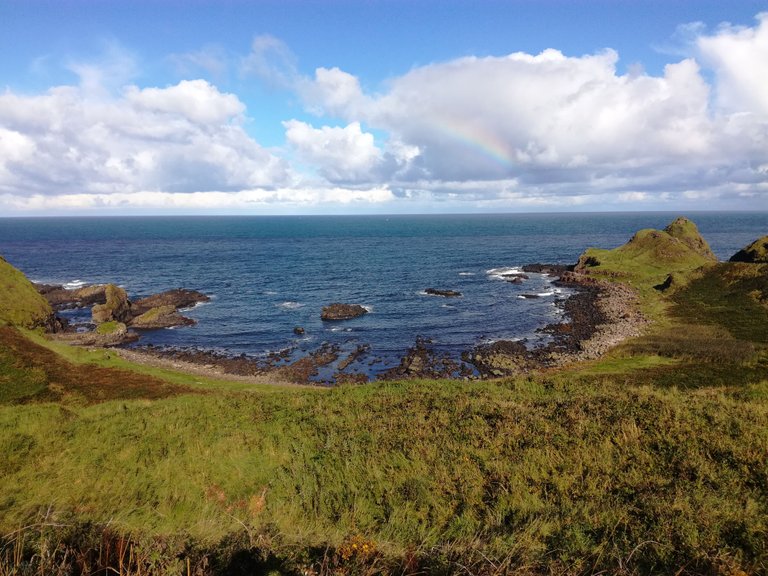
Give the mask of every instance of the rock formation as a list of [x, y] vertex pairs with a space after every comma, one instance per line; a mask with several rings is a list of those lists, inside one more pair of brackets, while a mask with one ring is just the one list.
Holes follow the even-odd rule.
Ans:
[[137, 300], [131, 304], [131, 310], [134, 316], [139, 316], [154, 308], [170, 306], [177, 310], [183, 308], [189, 308], [199, 303], [208, 302], [210, 297], [200, 292], [193, 290], [181, 288], [177, 288]]
[[100, 324], [94, 331], [61, 334], [56, 336], [56, 340], [62, 341], [73, 345], [106, 347], [117, 346], [133, 342], [139, 339], [139, 334], [129, 330], [124, 323], [111, 320]]
[[92, 311], [92, 319], [94, 323], [101, 324], [105, 322], [114, 321], [126, 323], [132, 318], [131, 309], [131, 305], [126, 292], [124, 289], [113, 284], [107, 284], [105, 291], [106, 300], [104, 304], [98, 304], [93, 306]]
[[768, 263], [768, 235], [762, 237], [740, 250], [730, 258], [729, 262], [762, 263]]
[[431, 288], [424, 289], [425, 294], [444, 297], [458, 297], [462, 296], [462, 293], [457, 291], [452, 290]]
[[337, 321], [350, 319], [358, 317], [368, 313], [367, 309], [360, 305], [356, 304], [333, 303], [322, 308], [321, 315], [321, 319], [325, 321]]
[[683, 217], [678, 217], [663, 230], [671, 236], [679, 240], [688, 246], [695, 252], [708, 260], [718, 261], [707, 242], [700, 234], [696, 225], [691, 221]]
[[40, 293], [44, 296], [51, 306], [55, 309], [77, 308], [106, 303], [106, 285], [103, 284], [91, 285], [75, 289], [67, 289], [60, 285], [54, 285], [36, 284], [35, 286]]
[[139, 315], [131, 319], [130, 323], [131, 327], [138, 329], [157, 329], [181, 326], [194, 325], [195, 321], [179, 314], [175, 307], [171, 304], [154, 307]]

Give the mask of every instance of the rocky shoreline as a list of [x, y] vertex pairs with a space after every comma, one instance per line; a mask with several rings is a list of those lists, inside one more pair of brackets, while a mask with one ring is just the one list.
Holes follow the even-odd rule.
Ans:
[[[523, 283], [532, 273], [556, 277], [553, 285], [568, 287], [574, 294], [555, 303], [564, 310], [565, 320], [541, 328], [539, 332], [552, 336], [547, 344], [529, 347], [526, 341], [503, 340], [476, 346], [456, 358], [437, 351], [430, 340], [419, 337], [400, 359], [399, 364], [376, 374], [376, 379], [440, 378], [467, 379], [503, 377], [599, 357], [624, 339], [640, 334], [647, 322], [639, 312], [637, 294], [627, 285], [596, 278], [577, 266], [530, 264], [506, 278], [508, 282]], [[254, 382], [272, 381], [324, 385], [368, 382], [369, 367], [382, 362], [368, 344], [359, 344], [351, 351], [322, 342], [317, 349], [299, 354], [294, 346], [261, 356], [233, 355], [206, 350], [157, 347], [151, 345], [120, 350], [120, 354], [132, 360], [217, 378], [225, 377]], [[131, 301], [125, 291], [113, 283], [69, 289], [59, 286], [36, 285], [54, 310], [91, 307], [91, 324], [74, 329], [62, 321], [51, 337], [72, 344], [91, 347], [120, 347], [137, 342], [140, 331], [190, 325], [195, 322], [178, 312], [210, 299], [198, 291], [179, 288]], [[334, 303], [322, 308], [321, 319], [327, 322], [344, 321], [364, 315], [369, 311], [359, 304]], [[442, 297], [459, 297], [460, 293], [452, 290], [427, 288], [425, 294]], [[294, 333], [301, 336], [304, 328], [296, 327]]]
[[[403, 356], [398, 365], [379, 374], [376, 379], [440, 378], [461, 379], [482, 379], [508, 376], [600, 357], [611, 348], [627, 338], [640, 335], [649, 322], [639, 311], [639, 301], [636, 292], [627, 285], [595, 278], [587, 274], [574, 272], [571, 266], [534, 264], [523, 268], [526, 273], [543, 273], [558, 277], [554, 284], [572, 289], [576, 292], [560, 302], [567, 316], [562, 322], [548, 325], [539, 330], [552, 336], [550, 343], [529, 349], [524, 341], [498, 341], [465, 351], [460, 360], [437, 353], [429, 340], [420, 338]], [[270, 382], [323, 385], [367, 382], [369, 377], [347, 368], [366, 359], [371, 365], [377, 361], [368, 345], [360, 345], [346, 356], [335, 346], [323, 344], [317, 350], [291, 362], [292, 349], [288, 348], [259, 358], [245, 355], [233, 356], [207, 350], [167, 348], [150, 346], [120, 350], [120, 354], [131, 360], [217, 378], [226, 378], [257, 383]], [[321, 369], [332, 370], [332, 377], [323, 381], [316, 381]]]
[[524, 341], [500, 341], [477, 347], [465, 356], [466, 360], [476, 366], [482, 377], [490, 378], [517, 374], [545, 368], [553, 368], [580, 361], [598, 358], [625, 339], [640, 335], [649, 322], [640, 312], [638, 295], [633, 289], [624, 284], [597, 279], [585, 274], [576, 273], [569, 267], [541, 265], [523, 267], [526, 272], [541, 272], [559, 276], [554, 284], [575, 289], [575, 293], [561, 303], [568, 319], [562, 322], [545, 326], [540, 331], [552, 335], [552, 340], [546, 345], [529, 349]]

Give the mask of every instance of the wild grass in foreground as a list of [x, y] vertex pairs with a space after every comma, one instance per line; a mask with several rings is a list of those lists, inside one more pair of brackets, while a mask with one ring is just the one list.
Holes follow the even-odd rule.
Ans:
[[[758, 572], [768, 565], [765, 538], [768, 531], [767, 481], [768, 401], [717, 391], [688, 392], [587, 382], [571, 383], [566, 377], [489, 383], [415, 382], [340, 388], [322, 394], [292, 390], [282, 394], [183, 395], [155, 401], [125, 400], [67, 409], [50, 403], [0, 407], [0, 451], [11, 456], [2, 463], [3, 492], [0, 499], [3, 531], [8, 534], [25, 525], [63, 524], [70, 530], [98, 524], [152, 548], [176, 543], [172, 557], [217, 558], [233, 537], [247, 539], [246, 549], [280, 558], [285, 570], [318, 565], [326, 555], [337, 556], [351, 538], [363, 538], [383, 563], [399, 574], [405, 565], [459, 573], [461, 564], [474, 563], [473, 573], [590, 573], [601, 570], [636, 572], [712, 572], [727, 564]], [[25, 559], [35, 552], [35, 538], [29, 538]]]

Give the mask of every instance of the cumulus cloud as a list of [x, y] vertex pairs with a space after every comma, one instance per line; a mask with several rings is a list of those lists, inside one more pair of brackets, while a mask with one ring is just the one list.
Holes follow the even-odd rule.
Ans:
[[[416, 152], [386, 175], [396, 190], [425, 190], [437, 196], [451, 192], [472, 201], [511, 198], [494, 184], [472, 192], [455, 183], [516, 182], [516, 196], [533, 198], [610, 197], [610, 201], [664, 202], [682, 198], [683, 189], [720, 190], [749, 186], [757, 194], [763, 194], [766, 175], [757, 168], [768, 163], [768, 85], [762, 79], [768, 76], [768, 16], [761, 15], [755, 28], [722, 27], [709, 37], [700, 25], [686, 27], [687, 34], [695, 36], [699, 54], [668, 65], [658, 77], [637, 68], [626, 74], [617, 73], [618, 54], [611, 50], [573, 58], [551, 48], [536, 55], [515, 53], [500, 57], [468, 57], [415, 68], [401, 76], [390, 79], [384, 93], [366, 94], [355, 76], [338, 69], [318, 69], [313, 78], [306, 78], [298, 90], [309, 110], [352, 122], [362, 122]], [[716, 72], [715, 91], [719, 107], [712, 107], [713, 91], [700, 66], [711, 66]], [[325, 149], [322, 170], [331, 175], [334, 153]]]
[[0, 190], [17, 195], [91, 193], [131, 193], [141, 190], [192, 192], [215, 190], [240, 190], [261, 186], [269, 188], [288, 185], [294, 177], [287, 163], [262, 147], [247, 135], [242, 126], [243, 105], [236, 96], [221, 92], [205, 81], [195, 79], [165, 88], [126, 87], [118, 97], [94, 99], [80, 87], [56, 87], [41, 95], [26, 96], [7, 91], [0, 95], [0, 147], [14, 151], [0, 155]]
[[768, 12], [757, 15], [758, 25], [753, 28], [724, 25], [713, 35], [703, 35], [697, 38], [696, 45], [703, 59], [715, 70], [718, 80], [717, 88], [719, 105], [725, 110], [737, 112], [750, 112], [768, 117], [768, 32]]
[[[291, 210], [303, 206], [362, 206], [378, 203], [423, 209], [432, 205], [484, 210], [679, 206], [764, 207], [768, 192], [768, 83], [768, 14], [760, 14], [753, 28], [723, 25], [710, 34], [700, 22], [681, 27], [673, 41], [687, 44], [685, 56], [653, 75], [634, 65], [627, 74], [618, 73], [619, 54], [612, 50], [572, 57], [552, 48], [535, 55], [517, 52], [502, 56], [467, 57], [416, 67], [369, 91], [352, 72], [321, 66], [310, 75], [300, 73], [297, 59], [283, 42], [271, 36], [256, 36], [248, 55], [238, 61], [243, 76], [295, 93], [315, 119], [256, 118], [283, 124], [286, 147], [282, 150], [264, 148], [248, 134], [249, 112], [241, 99], [204, 80], [186, 80], [164, 87], [141, 87], [132, 82], [137, 68], [125, 51], [114, 50], [100, 63], [69, 63], [81, 82], [76, 86], [56, 86], [41, 94], [0, 93], [0, 207], [20, 211], [132, 207], [163, 210], [235, 210], [279, 205]], [[216, 50], [177, 56], [178, 64], [221, 70]]]
[[381, 151], [377, 148], [372, 134], [363, 132], [358, 122], [352, 123], [345, 127], [331, 127], [327, 126], [317, 129], [302, 121], [292, 120], [284, 123], [288, 143], [296, 149], [303, 160], [317, 166], [324, 177], [332, 181], [354, 181], [370, 179], [374, 169], [382, 160]]

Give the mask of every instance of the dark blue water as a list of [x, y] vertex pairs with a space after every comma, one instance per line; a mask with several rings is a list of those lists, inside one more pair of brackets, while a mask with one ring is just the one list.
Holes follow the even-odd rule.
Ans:
[[[371, 354], [385, 359], [373, 369], [359, 366], [358, 370], [378, 371], [393, 366], [419, 336], [432, 339], [439, 350], [456, 355], [481, 342], [498, 339], [541, 338], [536, 329], [558, 319], [561, 312], [553, 301], [568, 294], [555, 292], [548, 277], [534, 276], [522, 285], [509, 284], [490, 271], [536, 262], [571, 263], [589, 246], [611, 248], [625, 243], [638, 228], [664, 228], [677, 214], [668, 213], [595, 214], [299, 217], [209, 217], [0, 219], [0, 254], [35, 281], [51, 283], [118, 283], [134, 298], [177, 287], [199, 289], [214, 299], [185, 313], [199, 322], [194, 327], [145, 333], [141, 342], [257, 355], [294, 347], [294, 358], [329, 341], [349, 351], [359, 344], [371, 344]], [[768, 213], [701, 213], [686, 215], [695, 221], [719, 258], [724, 259], [768, 231]], [[367, 316], [340, 323], [324, 323], [319, 319], [322, 306], [332, 302], [360, 303], [372, 310]], [[463, 298], [446, 299], [422, 294], [429, 287], [459, 290]], [[539, 299], [520, 299], [522, 293], [545, 294]], [[307, 330], [303, 337], [293, 335], [295, 325]]]

